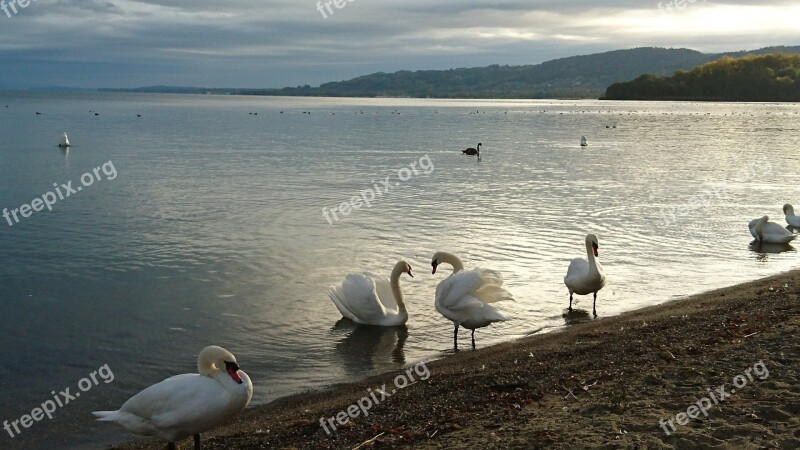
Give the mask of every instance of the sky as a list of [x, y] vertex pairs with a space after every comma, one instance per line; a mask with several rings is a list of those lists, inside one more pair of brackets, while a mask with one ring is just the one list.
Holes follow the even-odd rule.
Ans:
[[486, 66], [534, 64], [557, 58], [626, 48], [645, 47], [689, 48], [705, 52], [748, 50], [775, 45], [800, 45], [800, 1], [629, 0], [595, 1], [575, 0], [237, 0], [0, 0], [0, 88], [15, 89], [52, 86], [91, 87], [134, 87], [155, 85], [270, 88], [338, 81], [376, 72]]

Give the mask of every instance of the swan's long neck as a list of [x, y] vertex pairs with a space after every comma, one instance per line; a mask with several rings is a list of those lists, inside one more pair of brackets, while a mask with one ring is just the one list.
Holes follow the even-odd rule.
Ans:
[[393, 269], [390, 280], [390, 284], [395, 300], [398, 305], [399, 309], [401, 315], [407, 315], [407, 311], [406, 306], [404, 302], [404, 296], [402, 290], [400, 286], [400, 277], [402, 273], [404, 273], [403, 267], [398, 265]]
[[587, 242], [586, 245], [587, 255], [590, 268], [590, 270], [595, 272], [598, 271], [597, 266], [597, 261], [594, 255], [593, 247], [591, 242]]
[[441, 255], [441, 262], [448, 263], [452, 265], [453, 269], [453, 274], [454, 274], [464, 269], [463, 262], [455, 255], [450, 253], [442, 252]]

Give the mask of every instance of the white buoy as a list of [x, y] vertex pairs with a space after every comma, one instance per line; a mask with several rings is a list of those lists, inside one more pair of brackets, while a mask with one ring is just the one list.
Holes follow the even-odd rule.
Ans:
[[71, 147], [71, 145], [69, 141], [67, 133], [65, 132], [62, 137], [60, 143], [57, 145], [62, 148], [66, 148]]
[[581, 137], [580, 146], [584, 147], [588, 146], [587, 140], [585, 136], [583, 136]]

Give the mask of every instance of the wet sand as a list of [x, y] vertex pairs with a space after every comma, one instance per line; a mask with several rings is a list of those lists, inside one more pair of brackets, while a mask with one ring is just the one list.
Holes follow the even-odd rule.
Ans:
[[[309, 448], [314, 449], [379, 448], [459, 449], [464, 448], [556, 448], [671, 449], [704, 448], [725, 449], [800, 448], [800, 269], [753, 282], [717, 290], [612, 317], [591, 320], [587, 311], [577, 311], [564, 319], [577, 322], [562, 331], [534, 336], [473, 351], [468, 349], [468, 333], [462, 330], [460, 342], [465, 349], [447, 358], [410, 368], [415, 382], [389, 396], [342, 427], [332, 419], [337, 430], [327, 434], [320, 424], [320, 417], [330, 418], [364, 398], [382, 400], [375, 390], [385, 384], [389, 393], [400, 370], [321, 392], [291, 396], [245, 412], [232, 423], [203, 436], [203, 449]], [[164, 443], [146, 439], [117, 449], [165, 449]], [[194, 448], [190, 439], [180, 443], [183, 449]], [[602, 302], [598, 301], [598, 311], [602, 316]]]

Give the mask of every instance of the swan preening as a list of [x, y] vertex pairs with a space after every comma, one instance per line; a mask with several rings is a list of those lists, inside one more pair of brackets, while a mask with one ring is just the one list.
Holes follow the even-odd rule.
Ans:
[[71, 145], [69, 141], [67, 133], [65, 132], [62, 137], [58, 145], [59, 147], [63, 148], [67, 148], [71, 147]]
[[568, 287], [570, 294], [570, 300], [569, 311], [572, 311], [573, 294], [583, 295], [594, 294], [593, 307], [593, 315], [597, 317], [596, 310], [596, 304], [597, 292], [603, 288], [605, 284], [605, 276], [602, 267], [597, 259], [598, 255], [598, 238], [593, 234], [588, 234], [585, 239], [587, 255], [587, 259], [579, 258], [572, 259], [563, 283]]
[[587, 140], [585, 136], [582, 136], [580, 142], [580, 146], [584, 147], [587, 146], [588, 146], [588, 144]]
[[443, 263], [450, 264], [453, 268], [453, 273], [437, 285], [435, 296], [435, 307], [442, 315], [454, 323], [454, 346], [456, 350], [459, 326], [472, 330], [472, 345], [475, 349], [475, 329], [487, 326], [494, 322], [509, 320], [497, 311], [491, 304], [497, 302], [505, 300], [513, 300], [513, 296], [506, 290], [502, 288], [503, 281], [500, 273], [492, 270], [478, 268], [466, 271], [461, 260], [453, 254], [445, 252], [438, 252], [433, 255], [431, 266], [434, 275], [438, 266]]
[[756, 240], [759, 243], [772, 243], [785, 244], [796, 238], [797, 236], [785, 228], [774, 222], [769, 222], [769, 217], [765, 215], [761, 218], [755, 219], [749, 222], [748, 227], [751, 234]]
[[461, 153], [472, 156], [475, 155], [480, 155], [480, 148], [482, 145], [482, 143], [477, 143], [477, 148], [473, 148], [471, 147], [461, 151], [463, 152]]
[[143, 436], [155, 436], [167, 441], [171, 449], [175, 448], [174, 443], [187, 437], [194, 435], [195, 449], [199, 449], [200, 433], [212, 429], [243, 411], [250, 401], [253, 393], [253, 385], [247, 374], [240, 370], [235, 357], [229, 351], [217, 346], [208, 346], [200, 352], [197, 364], [199, 373], [176, 375], [143, 390], [125, 402], [118, 411], [99, 411], [92, 413], [101, 421], [114, 422], [122, 426], [132, 433]]
[[408, 318], [408, 314], [399, 282], [400, 275], [406, 273], [413, 278], [411, 267], [408, 262], [402, 260], [397, 262], [392, 271], [390, 279], [367, 272], [360, 274], [348, 274], [341, 286], [331, 287], [329, 291], [329, 296], [340, 312], [342, 316], [360, 324], [384, 326], [397, 326], [405, 324]]
[[796, 228], [800, 228], [800, 216], [795, 215], [793, 207], [791, 204], [785, 204], [783, 207], [783, 211], [785, 215], [785, 219], [788, 224]]

